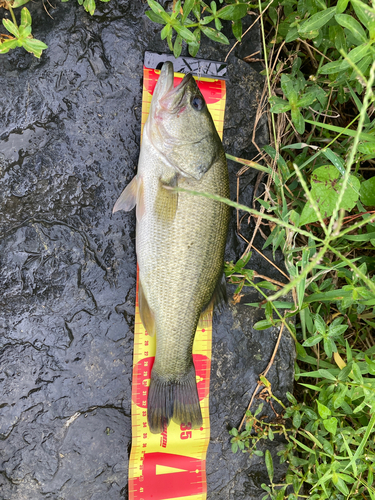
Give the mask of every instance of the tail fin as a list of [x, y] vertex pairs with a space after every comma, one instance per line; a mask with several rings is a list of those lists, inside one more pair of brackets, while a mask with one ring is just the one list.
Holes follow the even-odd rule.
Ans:
[[148, 397], [148, 421], [150, 429], [152, 433], [159, 433], [163, 431], [164, 427], [168, 425], [171, 419], [179, 424], [184, 423], [191, 423], [193, 429], [202, 426], [202, 417], [196, 383], [196, 378], [194, 365], [192, 365], [189, 372], [181, 379], [173, 382], [167, 381], [152, 371]]

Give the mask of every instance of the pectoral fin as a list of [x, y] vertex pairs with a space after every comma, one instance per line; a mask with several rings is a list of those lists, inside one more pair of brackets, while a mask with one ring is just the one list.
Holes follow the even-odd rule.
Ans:
[[159, 187], [155, 201], [155, 212], [159, 219], [163, 221], [170, 222], [174, 219], [177, 210], [178, 204], [178, 193], [173, 191], [171, 188], [175, 187], [177, 184], [177, 175], [170, 180], [171, 181], [165, 182], [161, 180], [159, 182]]
[[113, 208], [113, 213], [114, 213], [120, 210], [129, 211], [134, 208], [137, 202], [138, 184], [137, 176], [132, 179], [132, 180], [126, 187], [116, 202]]
[[153, 336], [155, 332], [155, 319], [154, 314], [150, 308], [147, 301], [146, 297], [145, 297], [141, 282], [139, 280], [138, 291], [138, 301], [139, 309], [141, 320], [147, 332], [151, 336]]
[[137, 221], [141, 220], [145, 212], [144, 191], [144, 185], [142, 177], [138, 183], [137, 200], [137, 204], [136, 213]]

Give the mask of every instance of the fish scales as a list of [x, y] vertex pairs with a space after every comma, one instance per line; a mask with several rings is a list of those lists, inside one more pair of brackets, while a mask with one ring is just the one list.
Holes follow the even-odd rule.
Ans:
[[194, 365], [192, 359], [192, 349], [196, 328], [202, 311], [212, 299], [223, 272], [223, 260], [229, 217], [229, 206], [205, 197], [172, 191], [175, 186], [187, 189], [229, 197], [228, 173], [222, 144], [203, 98], [193, 78], [187, 74], [179, 86], [173, 88], [173, 65], [165, 62], [154, 93], [148, 119], [145, 125], [137, 175], [116, 202], [114, 210], [130, 210], [137, 203], [136, 247], [139, 270], [139, 304], [142, 321], [149, 334], [156, 334], [156, 354], [151, 376], [148, 401], [148, 422], [152, 432], [162, 432], [172, 419], [179, 423], [191, 423], [194, 428], [202, 424]]

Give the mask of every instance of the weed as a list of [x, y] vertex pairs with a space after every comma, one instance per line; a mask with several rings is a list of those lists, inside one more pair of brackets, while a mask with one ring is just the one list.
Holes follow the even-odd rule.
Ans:
[[[265, 308], [265, 318], [254, 326], [261, 330], [276, 325], [290, 333], [295, 341], [298, 362], [295, 367], [296, 390], [294, 395], [287, 394], [289, 405], [274, 423], [258, 419], [259, 409], [251, 411], [254, 394], [241, 426], [230, 431], [233, 451], [262, 455], [257, 445], [261, 439], [273, 439], [276, 433], [284, 435], [287, 444], [279, 459], [290, 464], [284, 485], [275, 484], [271, 454], [265, 453], [270, 485], [263, 485], [266, 499], [375, 499], [373, 476], [375, 457], [375, 342], [373, 334], [375, 323], [375, 209], [375, 122], [374, 118], [375, 42], [375, 3], [358, 0], [285, 0], [254, 4], [237, 0], [226, 3], [240, 9], [259, 9], [265, 58], [266, 88], [259, 106], [261, 110], [267, 97], [270, 103], [271, 141], [253, 161], [232, 158], [243, 164], [242, 172], [251, 167], [268, 176], [264, 193], [257, 196], [258, 208], [252, 208], [224, 199], [219, 199], [257, 220], [255, 233], [263, 220], [264, 247], [283, 250], [290, 279], [286, 286], [258, 279], [256, 272], [248, 268], [249, 252], [254, 246], [254, 237], [240, 262], [226, 264], [226, 273], [231, 282], [237, 285], [235, 299], [247, 285], [255, 288], [265, 297], [262, 302], [250, 305]], [[200, 37], [210, 22], [218, 42], [228, 43], [219, 36], [222, 25], [219, 13], [224, 10], [197, 0], [183, 3], [174, 2], [174, 10], [157, 20], [166, 27], [162, 31], [175, 55], [179, 55], [185, 32], [179, 28], [193, 29], [194, 41], [186, 37], [191, 55], [196, 55]], [[275, 399], [266, 375], [261, 374], [257, 388], [263, 387], [262, 398]], [[282, 298], [289, 292], [293, 292], [293, 304]], [[238, 32], [242, 11], [238, 19], [231, 19]], [[155, 1], [147, 0], [154, 13]], [[173, 29], [177, 35], [173, 44]]]
[[[34, 38], [32, 34], [32, 19], [29, 11], [25, 6], [21, 11], [21, 21], [19, 25], [18, 23], [13, 9], [19, 8], [29, 2], [31, 0], [0, 0], [0, 7], [10, 11], [12, 21], [8, 19], [2, 19], [3, 25], [10, 34], [0, 34], [0, 54], [4, 54], [17, 47], [22, 47], [27, 51], [33, 54], [35, 57], [40, 58], [42, 54], [42, 51], [49, 47], [43, 42]], [[95, 0], [78, 0], [78, 3], [83, 6], [86, 11], [93, 15], [96, 8]], [[103, 2], [107, 2], [110, 0], [99, 0]], [[63, 2], [67, 2], [69, 0], [60, 0]]]

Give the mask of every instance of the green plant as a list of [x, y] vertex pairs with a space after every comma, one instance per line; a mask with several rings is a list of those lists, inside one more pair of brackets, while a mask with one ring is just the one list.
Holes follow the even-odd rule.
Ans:
[[43, 50], [48, 46], [41, 41], [33, 38], [31, 31], [32, 31], [31, 27], [32, 21], [30, 13], [26, 7], [23, 8], [21, 12], [21, 23], [18, 25], [12, 9], [27, 3], [28, 0], [15, 0], [12, 6], [6, 2], [5, 6], [8, 8], [11, 14], [13, 21], [7, 19], [3, 19], [3, 25], [11, 35], [0, 35], [0, 54], [6, 53], [11, 49], [18, 47], [24, 47], [29, 52], [33, 53], [36, 57], [40, 58]]
[[[263, 456], [263, 451], [258, 448], [261, 440], [273, 440], [275, 435], [282, 434], [287, 442], [285, 449], [279, 453], [281, 462], [289, 462], [289, 468], [284, 485], [274, 485], [272, 457], [266, 452], [265, 460], [271, 484], [262, 486], [267, 493], [263, 499], [270, 498], [274, 500], [305, 498], [319, 499], [342, 498], [362, 498], [365, 494], [375, 499], [375, 490], [373, 486], [373, 472], [375, 457], [374, 427], [375, 423], [375, 347], [364, 350], [355, 347], [362, 342], [359, 335], [352, 349], [344, 337], [350, 325], [344, 323], [346, 317], [358, 317], [357, 324], [351, 323], [351, 328], [358, 331], [362, 322], [366, 324], [373, 315], [374, 295], [365, 294], [365, 300], [361, 295], [365, 289], [354, 273], [347, 271], [342, 264], [336, 267], [341, 270], [351, 288], [353, 283], [358, 292], [355, 301], [352, 296], [354, 288], [347, 289], [345, 284], [342, 291], [332, 290], [332, 279], [323, 279], [320, 286], [312, 286], [315, 282], [310, 282], [313, 293], [306, 296], [301, 306], [282, 316], [279, 311], [294, 307], [291, 303], [275, 301], [251, 305], [265, 308], [266, 319], [253, 326], [258, 329], [265, 329], [273, 325], [284, 324], [294, 337], [302, 335], [300, 324], [295, 326], [289, 321], [299, 313], [304, 312], [308, 330], [306, 339], [302, 345], [296, 340], [298, 359], [307, 368], [304, 372], [296, 365], [296, 377], [302, 390], [298, 401], [291, 393], [286, 394], [291, 406], [286, 408], [272, 393], [268, 380], [261, 376], [260, 381], [267, 395], [266, 399], [275, 399], [286, 410], [281, 421], [269, 422], [257, 418], [262, 409], [262, 402], [253, 413], [247, 410], [244, 430], [234, 428], [230, 431], [232, 450]], [[259, 283], [254, 282], [255, 272], [246, 268], [248, 258], [226, 265], [226, 273], [237, 286], [236, 293], [240, 293], [245, 285], [254, 287], [265, 297], [262, 288], [276, 290], [275, 285], [263, 281]], [[341, 311], [327, 324], [334, 298]], [[347, 296], [341, 297], [344, 291], [350, 292]], [[310, 354], [304, 348], [315, 349]], [[370, 312], [365, 312], [366, 306], [370, 306]], [[308, 488], [308, 495], [302, 494]], [[300, 381], [306, 379], [307, 383]]]
[[[375, 326], [375, 221], [374, 172], [375, 142], [374, 95], [375, 67], [373, 17], [375, 6], [357, 0], [329, 4], [322, 0], [286, 0], [281, 3], [259, 4], [261, 13], [268, 7], [268, 14], [261, 15], [266, 82], [271, 105], [271, 144], [262, 149], [264, 165], [228, 156], [249, 168], [254, 167], [268, 175], [267, 188], [257, 200], [259, 209], [250, 208], [233, 201], [220, 200], [270, 225], [264, 248], [282, 249], [290, 279], [285, 286], [258, 280], [256, 272], [247, 268], [249, 254], [236, 263], [226, 263], [226, 273], [231, 282], [236, 284], [235, 301], [246, 286], [254, 287], [264, 297], [260, 303], [249, 304], [264, 309], [265, 318], [253, 326], [263, 331], [273, 325], [288, 330], [295, 341], [298, 362], [295, 367], [296, 389], [294, 395], [288, 394], [289, 405], [280, 419], [268, 423], [259, 418], [259, 407], [253, 412], [250, 406], [245, 416], [245, 430], [240, 426], [230, 432], [233, 451], [262, 455], [259, 442], [281, 433], [286, 439], [286, 448], [280, 455], [280, 459], [289, 463], [285, 484], [275, 484], [271, 454], [264, 454], [271, 484], [264, 486], [266, 498], [277, 500], [302, 498], [323, 499], [375, 499], [373, 483], [375, 407], [375, 340], [372, 334]], [[275, 400], [266, 376], [261, 376], [257, 386], [263, 386], [262, 399]], [[327, 73], [327, 64], [334, 61], [335, 72]], [[293, 302], [284, 298], [288, 292], [293, 292]], [[266, 43], [265, 24], [268, 30]]]
[[[13, 9], [15, 9], [24, 5], [31, 0], [0, 0], [0, 6], [10, 11], [12, 21], [8, 19], [2, 19], [3, 26], [5, 27], [10, 34], [0, 34], [0, 54], [4, 54], [17, 47], [22, 47], [27, 51], [33, 54], [35, 57], [40, 58], [43, 50], [48, 49], [47, 45], [43, 42], [34, 38], [32, 34], [32, 19], [29, 11], [25, 6], [21, 12], [21, 23], [18, 25]], [[96, 8], [95, 0], [78, 0], [79, 5], [83, 5], [86, 11], [93, 15]], [[102, 2], [107, 2], [110, 0], [99, 0]], [[63, 2], [67, 2], [69, 0], [60, 0]]]
[[[154, 22], [165, 25], [161, 32], [161, 38], [167, 40], [170, 49], [177, 58], [181, 53], [183, 39], [187, 43], [190, 55], [194, 57], [198, 51], [202, 33], [213, 41], [225, 44], [229, 44], [229, 40], [221, 31], [223, 27], [222, 21], [232, 21], [232, 30], [235, 37], [241, 41], [242, 29], [241, 19], [246, 16], [250, 1], [238, 0], [233, 1], [229, 0], [219, 10], [215, 1], [211, 1], [210, 5], [200, 0], [185, 0], [182, 5], [181, 0], [174, 1], [172, 13], [165, 11], [161, 5], [155, 0], [148, 0], [148, 4], [151, 10], [146, 12], [146, 15]], [[175, 40], [173, 41], [174, 32], [176, 32]], [[224, 0], [220, 0], [220, 4], [223, 4]]]

